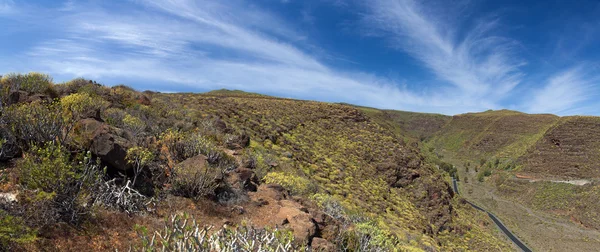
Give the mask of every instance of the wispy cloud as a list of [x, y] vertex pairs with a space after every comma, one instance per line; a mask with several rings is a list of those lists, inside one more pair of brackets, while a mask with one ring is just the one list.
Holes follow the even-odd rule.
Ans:
[[581, 103], [594, 97], [598, 92], [597, 86], [600, 82], [600, 78], [591, 74], [590, 72], [584, 70], [584, 66], [579, 66], [556, 74], [549, 78], [541, 89], [534, 91], [531, 100], [525, 103], [527, 111], [534, 113], [547, 113], [566, 114], [586, 112]]
[[[36, 65], [27, 67], [67, 76], [108, 77], [120, 77], [167, 82], [165, 88], [171, 89], [173, 83], [203, 90], [217, 88], [234, 88], [300, 98], [350, 102], [370, 106], [411, 110], [421, 110], [454, 113], [455, 107], [443, 105], [441, 111], [432, 97], [414, 93], [399, 86], [396, 82], [367, 73], [338, 71], [322, 64], [318, 58], [291, 44], [299, 38], [296, 34], [282, 31], [286, 25], [269, 23], [259, 28], [253, 27], [266, 18], [275, 19], [264, 15], [248, 13], [248, 9], [213, 2], [199, 3], [195, 1], [140, 2], [145, 6], [161, 14], [136, 13], [135, 17], [122, 16], [103, 9], [72, 5], [72, 14], [64, 16], [59, 22], [62, 30], [67, 31], [60, 39], [51, 39], [39, 43], [27, 53], [27, 57], [35, 59]], [[245, 17], [242, 21], [232, 17], [239, 17], [236, 12], [244, 13]]]
[[[454, 99], [469, 99], [477, 101], [485, 101], [492, 108], [497, 107], [497, 103], [517, 85], [521, 82], [523, 74], [519, 68], [524, 65], [524, 61], [515, 56], [516, 42], [490, 33], [497, 27], [497, 20], [482, 20], [474, 27], [465, 31], [459, 31], [456, 23], [448, 23], [446, 19], [441, 19], [433, 15], [436, 11], [429, 6], [423, 6], [420, 1], [404, 0], [375, 0], [368, 3], [369, 11], [365, 18], [366, 24], [370, 27], [375, 27], [381, 31], [380, 35], [390, 39], [394, 46], [407, 52], [419, 61], [441, 80], [441, 85], [450, 85], [456, 88], [456, 92], [462, 94]], [[459, 37], [463, 32], [467, 35]]]
[[[328, 52], [314, 46], [308, 37], [280, 18], [245, 1], [233, 0], [226, 3], [218, 1], [166, 0], [160, 1], [136, 0], [131, 2], [106, 5], [102, 2], [80, 2], [68, 1], [55, 10], [39, 8], [20, 8], [23, 12], [12, 18], [55, 35], [40, 38], [21, 55], [0, 62], [0, 71], [45, 71], [55, 75], [70, 77], [82, 76], [91, 78], [135, 80], [139, 83], [150, 82], [163, 84], [158, 89], [173, 91], [175, 85], [184, 85], [186, 90], [205, 90], [219, 88], [240, 89], [297, 98], [337, 101], [384, 108], [452, 114], [502, 107], [502, 100], [515, 93], [515, 86], [522, 84], [524, 73], [520, 70], [526, 61], [515, 56], [519, 43], [493, 34], [499, 20], [484, 20], [469, 29], [459, 30], [457, 25], [435, 17], [430, 9], [410, 0], [375, 0], [366, 5], [365, 25], [378, 30], [394, 47], [406, 52], [432, 72], [436, 78], [434, 88], [407, 89], [404, 83], [365, 72], [340, 70], [327, 64]], [[572, 89], [589, 85], [589, 80], [575, 70], [569, 75], [552, 77], [544, 89], [531, 94], [536, 102], [514, 105], [521, 109], [532, 111], [562, 111], [588, 97], [575, 93], [560, 104], [549, 105], [548, 95], [561, 96], [555, 87], [568, 82]], [[59, 11], [60, 15], [49, 23], [45, 18], [53, 11]], [[0, 0], [0, 14], [3, 6], [7, 1]]]

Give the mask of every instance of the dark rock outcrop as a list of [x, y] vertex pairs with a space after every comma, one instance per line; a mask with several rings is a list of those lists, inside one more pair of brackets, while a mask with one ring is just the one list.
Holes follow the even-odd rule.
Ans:
[[115, 169], [118, 173], [119, 171], [124, 172], [128, 170], [129, 166], [126, 160], [127, 150], [134, 145], [126, 139], [108, 132], [101, 132], [95, 136], [92, 140], [90, 151], [96, 156], [100, 158], [102, 162], [106, 163], [111, 168]]

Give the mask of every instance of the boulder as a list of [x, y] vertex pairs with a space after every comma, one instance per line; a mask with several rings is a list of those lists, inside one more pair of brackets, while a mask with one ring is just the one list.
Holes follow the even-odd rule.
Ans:
[[248, 191], [257, 191], [259, 182], [258, 178], [255, 174], [253, 170], [248, 168], [243, 168], [239, 167], [230, 176], [229, 182], [235, 187], [239, 188], [243, 188]]
[[261, 193], [259, 194], [267, 198], [270, 198], [277, 201], [282, 200], [287, 198], [287, 194], [285, 189], [281, 186], [277, 184], [261, 184], [258, 188], [257, 192]]
[[334, 244], [325, 239], [317, 237], [314, 237], [311, 244], [312, 250], [312, 251], [317, 252], [332, 252], [336, 251], [335, 246]]
[[151, 105], [151, 101], [149, 97], [144, 94], [139, 94], [137, 98], [137, 102], [143, 105], [149, 106]]
[[313, 238], [317, 231], [317, 228], [313, 220], [309, 214], [305, 212], [298, 208], [290, 206], [281, 207], [279, 211], [275, 217], [278, 221], [280, 225], [291, 230], [292, 230], [295, 240], [302, 244], [309, 244], [310, 240]]
[[47, 101], [50, 99], [45, 95], [39, 94], [35, 94], [30, 96], [28, 96], [26, 101], [29, 103], [37, 101]]
[[28, 93], [24, 91], [16, 91], [9, 94], [9, 104], [14, 104], [19, 103], [26, 102], [28, 97]]
[[129, 141], [123, 138], [113, 134], [106, 132], [101, 132], [93, 137], [90, 150], [94, 155], [101, 159], [101, 161], [110, 166], [109, 168], [113, 168], [117, 172], [124, 172], [128, 170], [129, 166], [126, 160], [127, 150], [134, 145]]
[[201, 154], [187, 159], [175, 166], [176, 172], [180, 174], [186, 174], [191, 176], [191, 175], [197, 171], [200, 171], [206, 169], [207, 163], [207, 157]]
[[19, 146], [17, 144], [16, 139], [7, 129], [3, 127], [4, 128], [0, 128], [0, 138], [5, 140], [5, 142], [1, 144], [0, 151], [0, 161], [6, 161], [11, 159], [20, 155], [21, 153]]

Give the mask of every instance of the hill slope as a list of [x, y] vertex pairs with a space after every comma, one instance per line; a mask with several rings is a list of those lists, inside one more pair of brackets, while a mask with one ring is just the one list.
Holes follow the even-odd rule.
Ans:
[[[448, 175], [439, 170], [422, 155], [416, 145], [404, 143], [407, 136], [352, 106], [319, 102], [284, 99], [236, 91], [223, 90], [201, 94], [164, 94], [153, 92], [138, 92], [126, 86], [106, 87], [91, 81], [79, 79], [55, 85], [47, 75], [32, 73], [25, 75], [11, 74], [1, 78], [0, 158], [7, 162], [0, 171], [0, 222], [6, 231], [0, 234], [0, 250], [60, 250], [95, 251], [136, 249], [152, 251], [159, 249], [150, 242], [154, 231], [163, 233], [158, 242], [172, 248], [177, 244], [187, 243], [196, 248], [213, 246], [221, 241], [236, 247], [249, 238], [262, 246], [284, 246], [277, 251], [303, 250], [306, 246], [317, 250], [454, 251], [471, 250], [502, 251], [511, 247], [496, 231], [485, 216], [475, 211], [454, 195], [448, 183]], [[215, 226], [217, 243], [167, 234], [191, 228], [205, 231], [203, 226]], [[181, 218], [194, 218], [194, 222], [179, 221]]]
[[[157, 94], [152, 98], [179, 102], [178, 106], [187, 107], [187, 113], [216, 115], [236, 130], [248, 133], [255, 142], [255, 148], [264, 149], [279, 157], [286, 173], [307, 178], [319, 187], [319, 192], [327, 194], [340, 201], [350, 212], [361, 213], [375, 220], [377, 228], [400, 237], [415, 237], [417, 244], [436, 247], [432, 239], [442, 239], [439, 235], [448, 231], [465, 229], [464, 219], [456, 214], [452, 201], [453, 194], [449, 186], [432, 165], [425, 162], [418, 150], [405, 144], [397, 134], [377, 124], [375, 119], [351, 106], [318, 102], [250, 97], [211, 97], [207, 95], [167, 94]], [[444, 239], [452, 239], [440, 245], [451, 247], [460, 243], [451, 231]], [[480, 238], [488, 239], [493, 242], [492, 236], [480, 234]], [[486, 248], [485, 244], [471, 244], [475, 250], [479, 245]], [[475, 228], [469, 232], [482, 233]], [[465, 243], [459, 246], [470, 246]]]

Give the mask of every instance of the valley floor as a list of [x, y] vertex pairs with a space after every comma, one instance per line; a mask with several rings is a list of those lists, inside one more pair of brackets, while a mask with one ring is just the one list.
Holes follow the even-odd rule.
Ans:
[[499, 196], [494, 186], [487, 183], [476, 182], [476, 175], [474, 172], [466, 173], [464, 169], [459, 169], [459, 174], [461, 178], [468, 178], [468, 183], [461, 181], [459, 188], [463, 197], [481, 206], [501, 218], [505, 225], [534, 251], [596, 251], [600, 246], [600, 232], [596, 230], [586, 228], [564, 219], [555, 217], [543, 212], [533, 209], [511, 200]]

